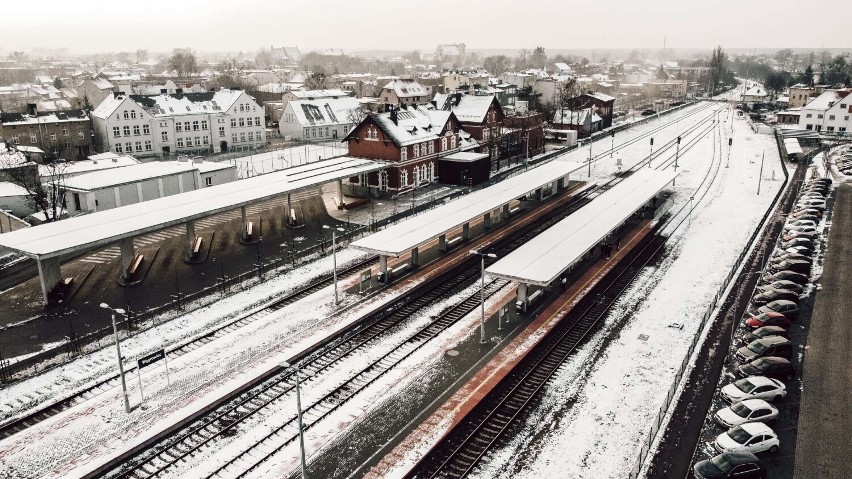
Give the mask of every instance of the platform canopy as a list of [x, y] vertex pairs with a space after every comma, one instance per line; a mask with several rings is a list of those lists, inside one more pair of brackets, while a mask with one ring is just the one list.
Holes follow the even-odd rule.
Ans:
[[550, 284], [640, 208], [674, 180], [678, 173], [643, 169], [634, 173], [575, 212], [515, 250], [486, 269], [488, 275], [524, 283], [544, 286]]
[[174, 195], [45, 224], [0, 235], [0, 245], [39, 259], [57, 257], [68, 253], [85, 251], [116, 242], [122, 238], [132, 237], [260, 202], [306, 188], [387, 168], [387, 163], [358, 158], [337, 157], [228, 183]]
[[512, 201], [583, 168], [584, 164], [559, 160], [555, 160], [483, 189], [476, 191], [451, 202], [400, 222], [374, 234], [353, 242], [352, 247], [360, 250], [384, 255], [397, 257], [490, 212]]

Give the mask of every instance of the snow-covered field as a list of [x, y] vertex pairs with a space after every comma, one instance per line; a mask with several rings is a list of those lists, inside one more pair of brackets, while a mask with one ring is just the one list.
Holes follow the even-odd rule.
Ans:
[[[674, 234], [666, 255], [659, 264], [645, 272], [606, 320], [606, 324], [585, 347], [564, 366], [549, 387], [544, 400], [531, 414], [521, 433], [506, 446], [495, 451], [476, 477], [537, 478], [541, 477], [616, 478], [626, 477], [635, 463], [638, 451], [674, 379], [674, 375], [698, 329], [702, 315], [782, 183], [783, 176], [774, 137], [754, 135], [744, 120], [735, 120], [730, 167], [725, 169], [730, 122], [722, 123], [722, 166], [705, 199], [695, 204], [691, 219]], [[674, 189], [675, 211], [695, 194], [696, 202], [702, 193], [694, 191], [709, 169], [713, 151], [712, 134], [681, 156], [682, 173]], [[756, 193], [761, 157], [766, 152], [760, 197]], [[724, 106], [722, 118], [730, 112]]]
[[[331, 292], [328, 288], [168, 363], [171, 381], [168, 385], [162, 363], [142, 371], [146, 409], [136, 408], [128, 415], [122, 411], [120, 390], [116, 388], [0, 443], [0, 476], [25, 477], [79, 475], [251, 378], [269, 369], [360, 316], [389, 302], [393, 295], [384, 294], [357, 305], [341, 316], [331, 316]], [[727, 272], [726, 257], [732, 261], [780, 181], [764, 181], [764, 193], [756, 198], [748, 185], [755, 184], [760, 151], [767, 149], [766, 178], [778, 167], [770, 137], [755, 137], [743, 122], [737, 122], [731, 168], [720, 174], [711, 202], [700, 204], [689, 229], [679, 233], [686, 242], [678, 242], [676, 262], [660, 266], [666, 275], [643, 302], [626, 303], [626, 309], [640, 308], [628, 326], [650, 334], [649, 342], [625, 341], [625, 352], [644, 358], [623, 366], [618, 364], [624, 356], [608, 351], [615, 359], [604, 358], [589, 375], [595, 387], [582, 389], [585, 396], [619, 390], [621, 367], [639, 368], [628, 383], [638, 389], [637, 396], [652, 396], [646, 401], [624, 401], [632, 392], [614, 394], [624, 408], [618, 414], [641, 413], [625, 406], [654, 409], [653, 393], [671, 381], [657, 364], [677, 356], [660, 357], [685, 345], [690, 326], [679, 332], [664, 327], [674, 320], [668, 317], [686, 314], [702, 305], [702, 292], [712, 290], [714, 278]], [[132, 358], [200, 333], [303, 283], [332, 268], [328, 256], [312, 264], [123, 341], [124, 356]], [[439, 350], [452, 342], [453, 335], [472, 330], [470, 317], [384, 377], [308, 435], [312, 446], [319, 448], [370, 408], [395, 391], [395, 385], [414, 380]], [[113, 371], [115, 358], [111, 348], [107, 348], [3, 391], [2, 405], [5, 418], [19, 413], [37, 398], [55, 397]], [[682, 204], [708, 168], [711, 146], [706, 139], [680, 157], [681, 171], [675, 198]], [[262, 431], [268, 432], [272, 422], [283, 423], [292, 411], [292, 401], [282, 400], [241, 435], [221, 443], [223, 459], [237, 452]], [[309, 394], [322, 394], [383, 350], [376, 348], [317, 379]], [[645, 425], [640, 414], [632, 420], [621, 419], [628, 430], [585, 436], [590, 441], [621, 437], [635, 447], [637, 434]], [[711, 110], [706, 109], [678, 122], [677, 127], [654, 133], [658, 146], [676, 137], [678, 133], [709, 115]], [[648, 140], [637, 142], [615, 153], [628, 167], [648, 154]], [[644, 124], [617, 135], [616, 145], [674, 119], [674, 115]], [[292, 466], [296, 454], [289, 445], [269, 466], [278, 474]], [[616, 169], [616, 162], [608, 159], [593, 164], [592, 179], [608, 178]], [[566, 383], [573, 384], [572, 368], [580, 371], [582, 358], [599, 346], [605, 332], [564, 371]], [[588, 405], [595, 402], [578, 398], [573, 413], [581, 412], [580, 417], [593, 417], [601, 412]], [[212, 467], [221, 460], [218, 447], [199, 459], [199, 467]], [[140, 404], [137, 378], [129, 377], [131, 405]], [[587, 158], [588, 150], [581, 149], [564, 156], [577, 162]], [[684, 295], [683, 283], [693, 287], [688, 303], [670, 300]], [[338, 255], [339, 260], [354, 261], [360, 254], [344, 249]], [[549, 443], [559, 447], [557, 434], [535, 447], [543, 451]], [[402, 335], [427, 319], [426, 313], [398, 334]], [[584, 436], [576, 431], [565, 436], [579, 441]], [[551, 413], [554, 407], [562, 401], [547, 400]], [[608, 141], [597, 142], [595, 154], [599, 152]], [[730, 215], [733, 204], [744, 214]], [[686, 108], [684, 115], [708, 105]], [[574, 455], [558, 454], [552, 457], [567, 459]], [[303, 405], [310, 404], [312, 396], [305, 396]], [[560, 380], [551, 389], [559, 393]], [[603, 448], [613, 452], [616, 443]], [[524, 466], [537, 467], [535, 459]], [[747, 162], [757, 156], [757, 164]], [[617, 319], [609, 319], [613, 328]]]

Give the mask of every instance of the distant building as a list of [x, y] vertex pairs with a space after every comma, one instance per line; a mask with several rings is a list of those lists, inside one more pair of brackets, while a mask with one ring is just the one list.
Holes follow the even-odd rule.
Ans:
[[757, 85], [750, 88], [743, 93], [742, 102], [750, 106], [766, 102], [768, 100], [769, 96], [766, 90], [761, 87]]
[[81, 99], [87, 99], [92, 108], [94, 108], [102, 102], [105, 98], [112, 96], [115, 86], [105, 78], [86, 78], [81, 81], [77, 87], [78, 95]]
[[816, 96], [816, 89], [812, 87], [800, 83], [789, 87], [788, 99], [788, 108], [800, 108], [804, 106]]
[[552, 126], [555, 130], [570, 130], [577, 131], [579, 138], [587, 138], [593, 133], [602, 129], [602, 118], [594, 112], [593, 108], [587, 108], [578, 110], [574, 110], [567, 108], [559, 109], [555, 112], [551, 122]]
[[435, 56], [435, 61], [441, 61], [445, 64], [460, 67], [464, 66], [466, 59], [466, 46], [463, 42], [456, 44], [441, 44], [436, 47]]
[[609, 128], [612, 124], [612, 120], [614, 108], [615, 98], [605, 94], [596, 92], [594, 93], [586, 93], [570, 99], [565, 102], [565, 107], [569, 110], [577, 111], [588, 108], [592, 108], [594, 112], [601, 120], [600, 129]]
[[282, 115], [279, 121], [279, 132], [282, 137], [294, 140], [309, 141], [324, 141], [342, 139], [348, 134], [352, 127], [359, 122], [361, 118], [359, 114], [360, 107], [358, 99], [344, 95], [343, 97], [299, 100], [291, 100], [284, 106]]
[[100, 104], [92, 114], [97, 146], [101, 151], [131, 154], [137, 157], [168, 157], [178, 154], [204, 154], [220, 152], [252, 150], [266, 146], [264, 110], [252, 97], [240, 90], [222, 90], [214, 92], [147, 96], [116, 94]]
[[668, 79], [666, 80], [656, 80], [645, 82], [643, 84], [643, 88], [646, 95], [655, 98], [669, 98], [674, 99], [686, 97], [687, 89], [687, 80]]
[[29, 111], [25, 114], [19, 113], [0, 113], [0, 141], [24, 147], [35, 147], [41, 150], [50, 158], [60, 158], [68, 160], [82, 159], [89, 155], [92, 145], [92, 123], [87, 112], [80, 110], [73, 110], [58, 112], [48, 112], [36, 113], [34, 105], [30, 105]]
[[432, 87], [424, 86], [412, 79], [395, 79], [386, 84], [382, 89], [379, 95], [379, 101], [387, 107], [414, 106], [428, 103], [432, 97]]
[[208, 162], [176, 161], [159, 161], [103, 170], [93, 171], [68, 178], [64, 181], [66, 209], [70, 216], [101, 211], [226, 183], [236, 180], [236, 168], [233, 164]]
[[285, 108], [290, 101], [299, 100], [337, 99], [350, 97], [351, 95], [347, 92], [341, 89], [325, 89], [323, 90], [289, 90], [284, 92], [282, 96], [282, 106]]

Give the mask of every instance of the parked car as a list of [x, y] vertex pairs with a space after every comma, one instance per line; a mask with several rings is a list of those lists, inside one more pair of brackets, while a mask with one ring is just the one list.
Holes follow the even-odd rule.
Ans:
[[794, 230], [799, 231], [805, 231], [809, 228], [816, 232], [817, 225], [816, 221], [800, 219], [789, 221], [784, 225], [784, 231], [790, 231]]
[[793, 350], [792, 343], [788, 338], [781, 336], [770, 336], [757, 339], [742, 347], [735, 353], [735, 359], [741, 363], [747, 363], [759, 358], [772, 356], [781, 357], [789, 359], [792, 355]]
[[773, 254], [770, 260], [771, 263], [778, 263], [787, 260], [804, 261], [810, 264], [812, 264], [813, 261], [811, 256], [806, 255], [798, 253], [792, 253], [781, 250], [773, 253]]
[[648, 116], [656, 114], [656, 111], [655, 111], [651, 109], [645, 109], [647, 110], [643, 110], [641, 113], [642, 116]]
[[772, 453], [776, 452], [780, 443], [774, 431], [762, 422], [755, 422], [753, 423], [748, 423], [737, 426], [719, 435], [714, 444], [715, 448], [720, 452], [745, 452], [758, 453], [768, 451]]
[[773, 301], [780, 300], [786, 300], [798, 303], [799, 299], [799, 295], [793, 291], [782, 289], [768, 289], [757, 294], [753, 297], [751, 302], [754, 307], [758, 307]]
[[785, 329], [789, 328], [791, 323], [789, 318], [780, 313], [770, 312], [765, 313], [759, 313], [750, 317], [746, 321], [746, 325], [748, 328], [755, 329], [767, 326], [777, 326]]
[[771, 336], [776, 336], [789, 337], [789, 334], [787, 330], [779, 326], [763, 326], [745, 334], [744, 334], [742, 339], [744, 343], [748, 344], [755, 340]]
[[726, 428], [731, 428], [742, 424], [754, 422], [765, 422], [777, 418], [779, 410], [762, 399], [749, 399], [740, 402], [736, 402], [727, 407], [721, 409], [714, 414], [714, 420], [720, 425]]
[[826, 184], [824, 185], [829, 185], [833, 184], [831, 179], [826, 177], [827, 178], [816, 178], [809, 181], [809, 184], [815, 183]]
[[783, 251], [809, 257], [812, 258], [814, 254], [813, 248], [809, 246], [799, 245], [801, 246], [795, 246], [781, 250]]
[[824, 199], [808, 198], [802, 198], [797, 201], [796, 205], [799, 207], [805, 207], [821, 209], [826, 209], [826, 203]]
[[758, 286], [757, 290], [762, 292], [767, 291], [771, 289], [781, 289], [791, 291], [800, 294], [804, 291], [804, 287], [792, 281], [786, 280], [779, 280], [768, 284], [760, 286]]
[[787, 241], [781, 241], [783, 242], [779, 245], [783, 248], [789, 248], [797, 246], [805, 246], [813, 248], [814, 240], [811, 238], [795, 238]]
[[764, 376], [770, 378], [785, 380], [792, 379], [795, 375], [795, 371], [788, 359], [772, 356], [755, 359], [755, 360], [748, 363], [738, 366], [735, 371], [736, 375], [741, 378], [751, 376]]
[[782, 239], [784, 242], [792, 240], [792, 239], [805, 238], [813, 240], [816, 240], [818, 233], [816, 232], [805, 232], [792, 231], [788, 232], [784, 232]]
[[723, 453], [706, 460], [700, 461], [693, 466], [693, 473], [696, 479], [727, 479], [731, 478], [744, 479], [766, 479], [767, 475], [767, 471], [754, 454], [746, 452], [730, 453]]
[[774, 300], [758, 308], [758, 312], [761, 313], [774, 312], [783, 314], [787, 318], [792, 320], [797, 318], [799, 310], [797, 303], [787, 300]]
[[766, 376], [749, 376], [722, 387], [721, 394], [722, 399], [729, 403], [732, 403], [749, 399], [761, 399], [776, 402], [787, 396], [786, 387], [780, 380], [764, 377]]
[[825, 195], [819, 191], [813, 190], [803, 190], [800, 194], [799, 199], [809, 199], [811, 198], [825, 201]]
[[808, 280], [807, 276], [803, 274], [790, 271], [780, 271], [763, 275], [763, 281], [768, 284], [780, 280], [784, 280], [793, 282], [798, 284], [803, 285], [807, 284]]
[[790, 213], [789, 218], [794, 219], [798, 219], [808, 217], [812, 217], [821, 218], [823, 214], [821, 210], [817, 209], [812, 209], [805, 208]]
[[809, 275], [812, 266], [810, 261], [799, 259], [782, 259], [784, 260], [774, 261], [768, 265], [768, 269], [773, 272], [781, 271], [785, 270], [795, 272], [800, 274]]

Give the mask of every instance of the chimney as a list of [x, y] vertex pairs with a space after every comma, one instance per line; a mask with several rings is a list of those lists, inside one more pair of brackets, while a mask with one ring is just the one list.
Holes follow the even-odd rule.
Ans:
[[397, 113], [395, 109], [391, 109], [390, 114], [390, 120], [396, 125], [398, 125], [398, 117]]
[[114, 91], [113, 94], [114, 98], [118, 98], [120, 97], [122, 92], [118, 91]]

